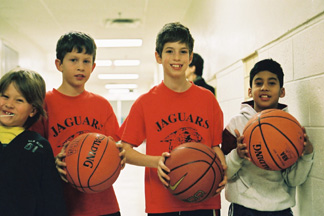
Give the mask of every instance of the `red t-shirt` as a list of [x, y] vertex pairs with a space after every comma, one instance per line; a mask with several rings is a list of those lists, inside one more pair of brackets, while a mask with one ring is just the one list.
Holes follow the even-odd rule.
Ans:
[[[45, 108], [47, 112], [48, 118], [37, 122], [31, 129], [39, 133], [49, 140], [55, 156], [60, 152], [64, 143], [83, 133], [92, 132], [100, 133], [108, 136], [112, 136], [117, 142], [118, 138], [116, 134], [119, 128], [117, 119], [109, 102], [104, 98], [98, 95], [85, 91], [80, 95], [73, 97], [67, 96], [54, 89], [51, 91], [47, 92], [45, 99]], [[102, 192], [93, 194], [85, 193], [79, 191], [68, 184], [65, 184], [64, 192], [68, 210], [70, 216], [88, 216], [109, 214], [114, 213], [119, 211], [118, 203], [114, 191], [113, 187], [111, 187], [107, 190]]]
[[[164, 152], [169, 152], [180, 144], [188, 142], [201, 142], [211, 147], [219, 145], [222, 141], [223, 119], [223, 114], [215, 97], [210, 91], [194, 85], [191, 86], [187, 91], [180, 93], [175, 92], [166, 87], [163, 82], [161, 84], [153, 88], [147, 93], [139, 97], [133, 105], [127, 118], [120, 129], [118, 134], [124, 142], [137, 146], [142, 144], [146, 139], [146, 155], [160, 155]], [[145, 186], [146, 212], [151, 213], [158, 213], [182, 211], [188, 211], [200, 209], [220, 209], [220, 196], [214, 197], [200, 203], [188, 203], [181, 201], [176, 198], [163, 186], [158, 177], [156, 168], [146, 168], [145, 173]]]

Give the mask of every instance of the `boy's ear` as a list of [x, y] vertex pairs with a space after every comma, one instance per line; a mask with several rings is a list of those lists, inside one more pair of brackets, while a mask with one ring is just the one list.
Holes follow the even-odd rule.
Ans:
[[34, 106], [33, 109], [31, 113], [30, 112], [29, 117], [31, 117], [35, 116], [36, 112], [37, 114], [37, 110]]
[[285, 89], [283, 86], [280, 90], [280, 92], [279, 97], [282, 98], [285, 96]]
[[95, 61], [93, 64], [91, 73], [92, 73], [96, 66], [96, 65]]
[[252, 89], [250, 87], [248, 90], [248, 95], [251, 99], [252, 97]]
[[189, 63], [190, 65], [193, 59], [193, 52], [192, 52], [189, 59]]
[[155, 55], [156, 61], [157, 63], [162, 64], [162, 59], [157, 51], [155, 51]]
[[62, 68], [62, 63], [60, 59], [55, 59], [55, 63], [57, 70], [61, 71], [61, 73], [63, 69]]

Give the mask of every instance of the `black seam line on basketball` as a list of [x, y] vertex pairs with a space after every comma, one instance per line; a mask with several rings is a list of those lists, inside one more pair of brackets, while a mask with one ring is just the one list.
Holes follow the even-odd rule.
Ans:
[[117, 172], [119, 168], [119, 164], [117, 167], [110, 177], [106, 179], [100, 183], [92, 185], [92, 187], [95, 187], [100, 185], [103, 184], [109, 180], [114, 177], [114, 176]]
[[68, 176], [71, 178], [69, 179], [73, 182], [69, 182], [75, 187], [77, 187], [77, 185], [75, 183], [73, 178], [72, 178], [70, 173], [68, 169], [66, 169], [67, 175]]
[[79, 153], [78, 153], [77, 168], [77, 173], [79, 184], [81, 189], [85, 192], [84, 187], [82, 186], [80, 177], [79, 172], [79, 164], [80, 156], [82, 148], [83, 145], [85, 141], [88, 137], [90, 134], [87, 134], [85, 138], [83, 140], [79, 149], [80, 149]]
[[[281, 116], [272, 115], [274, 116], [268, 116], [262, 117], [261, 114], [259, 114], [259, 118], [261, 116], [261, 119], [272, 118], [279, 118], [283, 119], [288, 120], [294, 123], [298, 126], [301, 127], [301, 126], [298, 121], [287, 117]], [[273, 125], [269, 123], [261, 123], [262, 124], [268, 124], [272, 126], [284, 136], [287, 138], [294, 148], [299, 158], [300, 155], [297, 149], [291, 140], [276, 127]], [[270, 113], [273, 111], [270, 111], [266, 113]], [[260, 123], [260, 121], [258, 122]]]
[[299, 158], [300, 155], [298, 151], [298, 150], [294, 144], [289, 138], [289, 137], [286, 136], [280, 129], [273, 125], [269, 123], [261, 123], [265, 125], [270, 125], [274, 128], [281, 134], [286, 138], [293, 147], [295, 149], [296, 153], [298, 156]]
[[248, 125], [244, 128], [243, 133], [244, 134], [247, 129], [256, 121], [259, 121], [257, 119], [253, 121]]
[[268, 153], [272, 159], [272, 160], [279, 169], [283, 169], [282, 168], [276, 161], [272, 155], [272, 153], [271, 153], [266, 141], [264, 137], [263, 132], [261, 126], [266, 123], [260, 123], [260, 122], [259, 120], [259, 124], [258, 124], [261, 135], [266, 148], [268, 152]]
[[[99, 186], [99, 185], [103, 184], [109, 180], [113, 177], [114, 177], [117, 172], [119, 169], [119, 165], [118, 165], [112, 175], [108, 178], [100, 183], [92, 185], [91, 187], [89, 185], [89, 188]], [[110, 144], [109, 141], [110, 140], [106, 140], [108, 141], [108, 146]], [[94, 191], [97, 191], [95, 190], [91, 189]], [[103, 154], [104, 156], [104, 153]]]
[[[202, 153], [206, 154], [209, 158], [213, 159], [213, 157], [208, 154], [200, 149], [194, 147], [190, 147], [186, 146], [184, 147], [180, 147], [176, 149], [175, 150], [175, 151], [186, 148], [196, 150], [201, 152]], [[210, 150], [211, 149], [207, 148], [209, 146], [206, 146], [206, 148], [209, 152]], [[214, 154], [214, 152], [210, 152], [213, 154]]]
[[[102, 154], [101, 155], [101, 156], [96, 166], [93, 170], [93, 171], [89, 177], [87, 183], [88, 188], [92, 191], [96, 192], [97, 191], [91, 188], [93, 186], [90, 186], [90, 181], [95, 172], [99, 165], [103, 157], [104, 156], [109, 144], [108, 140], [109, 141], [108, 139], [107, 139], [105, 147]], [[93, 143], [95, 141], [94, 139]], [[102, 144], [101, 142], [100, 145]]]
[[[286, 117], [280, 116], [274, 116], [276, 115], [272, 116], [261, 117], [261, 119], [272, 118], [279, 118], [291, 121], [292, 122], [298, 126], [301, 127], [301, 125], [299, 123], [292, 119]], [[291, 140], [276, 127], [273, 125], [269, 123], [260, 123], [263, 124], [268, 124], [272, 126], [284, 136], [287, 138], [294, 148], [299, 158], [300, 155], [297, 149]]]
[[216, 164], [217, 156], [215, 152], [214, 157], [212, 163], [210, 163], [210, 165], [209, 169], [212, 169], [214, 175], [212, 176], [214, 176], [213, 183], [211, 186], [211, 189], [210, 187], [208, 194], [204, 197], [205, 198], [199, 201], [201, 201], [205, 200], [210, 194], [211, 193], [213, 188], [214, 188], [214, 186], [216, 183], [216, 181], [215, 181], [217, 177], [218, 176], [214, 173], [216, 172], [212, 166], [214, 162], [219, 169], [217, 162]]
[[[66, 176], [69, 176], [71, 181], [73, 182], [69, 182], [74, 186], [76, 186], [73, 179], [72, 178], [70, 172], [69, 174], [69, 170], [67, 166], [65, 170], [66, 170]], [[65, 162], [65, 158], [63, 158], [62, 161]]]
[[[204, 175], [209, 169], [208, 167], [207, 171], [206, 171], [194, 182], [185, 189], [181, 191], [178, 191], [180, 192], [173, 194], [175, 195], [179, 195], [187, 191], [188, 190], [194, 185], [203, 177], [204, 177]], [[200, 160], [195, 162], [203, 162], [209, 164], [207, 163], [209, 162]]]
[[[205, 152], [199, 149], [192, 147], [182, 147], [175, 150], [177, 150], [187, 148], [191, 149], [196, 150], [206, 155], [215, 162], [214, 157], [211, 156]], [[189, 164], [194, 163], [198, 161], [200, 160], [198, 160], [196, 161], [194, 161], [188, 162], [184, 164], [182, 164], [178, 166], [171, 169], [170, 172], [178, 168]], [[214, 152], [210, 152], [214, 155], [213, 156], [217, 154]], [[205, 148], [208, 149], [209, 151], [209, 148]]]
[[92, 185], [91, 187], [95, 187], [100, 185], [103, 184], [109, 180], [113, 177], [115, 177], [113, 176], [117, 173], [118, 169], [119, 166], [118, 166], [110, 177], [100, 183]]
[[257, 114], [258, 118], [252, 121], [249, 125], [244, 128], [246, 130], [243, 130], [243, 134], [254, 122], [258, 121], [256, 122], [260, 123], [260, 117], [261, 113], [259, 113]]
[[[249, 141], [248, 146], [249, 144], [249, 149], [253, 149], [251, 147], [251, 139], [253, 132], [255, 129], [256, 127], [257, 129], [257, 127], [259, 124], [258, 125], [252, 129], [249, 137]], [[250, 153], [250, 158], [253, 163], [256, 164], [256, 162], [253, 158], [251, 154]], [[258, 121], [259, 123], [259, 118], [255, 121]], [[259, 113], [258, 117], [260, 115]]]
[[[217, 156], [215, 152], [210, 150], [206, 145], [206, 148], [209, 152], [213, 154], [213, 157], [211, 156], [207, 153], [197, 148], [193, 147], [189, 147], [185, 146], [186, 147], [182, 147], [175, 149], [177, 150], [185, 148], [187, 148], [199, 151], [203, 153], [208, 156], [208, 157], [212, 159], [212, 163], [208, 163], [209, 165], [209, 167], [201, 177], [195, 182], [186, 189], [186, 190], [179, 192], [176, 194], [174, 195], [178, 195], [186, 191], [199, 181], [212, 166], [215, 162], [218, 167], [218, 165], [215, 161], [215, 159]], [[199, 161], [201, 162], [201, 160], [198, 160], [198, 161], [194, 161], [183, 164], [179, 166], [175, 167], [169, 171], [172, 171], [183, 166], [190, 164], [194, 162], [198, 162]], [[209, 195], [211, 191], [210, 190], [206, 197], [200, 201], [205, 199]], [[213, 184], [211, 188], [213, 188], [213, 187], [215, 183], [215, 179], [214, 178]], [[215, 171], [216, 170], [212, 169], [214, 173], [214, 177], [215, 175]], [[223, 179], [223, 175], [221, 173], [221, 175]], [[205, 162], [204, 160], [203, 162]]]
[[[243, 129], [243, 134], [255, 121], [259, 121], [259, 117], [260, 119], [273, 118], [280, 118], [288, 120], [294, 123], [298, 126], [301, 127], [301, 126], [297, 120], [295, 119], [291, 119], [287, 117], [274, 115], [268, 116], [263, 116], [264, 114], [268, 114], [274, 111], [269, 111], [271, 112], [261, 113], [263, 114], [262, 116], [260, 112], [258, 115], [258, 119], [256, 119], [244, 128], [246, 129], [244, 131]], [[278, 110], [273, 110], [276, 111]]]
[[298, 126], [300, 127], [300, 124], [294, 120], [287, 117], [282, 116], [278, 116], [275, 115], [271, 116], [264, 116], [262, 117], [261, 115], [261, 119], [274, 118], [278, 118], [288, 120], [294, 123]]
[[[217, 166], [220, 174], [221, 176], [221, 180], [223, 180], [224, 176], [224, 172], [220, 171], [224, 168], [221, 166], [223, 165], [219, 165], [219, 163], [216, 163]], [[217, 156], [216, 160], [219, 160], [220, 164], [222, 163], [221, 162], [220, 160]]]
[[[262, 132], [260, 120], [261, 120], [260, 115], [261, 117], [261, 113], [259, 113], [258, 116], [257, 120], [256, 120], [258, 123], [251, 131], [249, 139], [249, 149], [253, 149], [251, 147], [251, 138], [253, 133], [256, 128], [259, 128], [262, 138], [264, 141], [266, 147], [267, 149], [266, 141], [265, 143], [264, 137]], [[256, 164], [256, 160], [254, 160], [254, 159], [250, 153], [250, 158], [253, 163]], [[270, 156], [272, 157], [271, 153]], [[267, 166], [269, 165], [267, 164], [266, 164]], [[281, 169], [280, 166], [279, 168]], [[269, 150], [268, 151], [269, 153]]]
[[[209, 170], [210, 169], [212, 168], [213, 163], [215, 163], [215, 157], [211, 163], [203, 160], [198, 160], [191, 162], [191, 163], [196, 162], [203, 162], [209, 164], [208, 168], [205, 171], [199, 178], [188, 187], [184, 190], [174, 194], [177, 195], [178, 195], [183, 193], [189, 189], [204, 177], [205, 175]], [[213, 169], [212, 169], [214, 173], [215, 175], [215, 170]], [[215, 183], [215, 181], [213, 181], [213, 186]], [[207, 196], [204, 197], [206, 197], [211, 193], [209, 192]], [[191, 164], [189, 163], [187, 163], [187, 164]], [[216, 156], [216, 153], [215, 154]]]
[[[179, 192], [175, 194], [174, 195], [176, 196], [181, 194], [185, 192], [194, 186], [200, 179], [204, 177], [204, 175], [202, 175], [199, 179], [189, 186], [184, 190]], [[215, 179], [214, 177], [213, 183], [208, 192], [204, 197], [204, 198], [199, 200], [199, 202], [203, 201], [204, 200], [209, 196], [212, 191], [213, 188], [215, 184]], [[214, 176], [216, 175], [215, 172], [214, 168], [210, 169], [213, 171]]]
[[[210, 187], [208, 192], [207, 195], [204, 196], [204, 198], [199, 200], [199, 202], [201, 202], [205, 200], [210, 194], [211, 193], [213, 188], [215, 184], [216, 176], [215, 178], [216, 174], [214, 173], [216, 173], [213, 167], [212, 167], [211, 171], [212, 170], [214, 175], [214, 179], [212, 184], [211, 187]], [[174, 195], [178, 195], [188, 190], [193, 186], [195, 186], [193, 185], [203, 177], [205, 176], [203, 176], [193, 184], [188, 187], [187, 189], [180, 193], [180, 192], [177, 194]], [[215, 192], [216, 194], [216, 191]]]

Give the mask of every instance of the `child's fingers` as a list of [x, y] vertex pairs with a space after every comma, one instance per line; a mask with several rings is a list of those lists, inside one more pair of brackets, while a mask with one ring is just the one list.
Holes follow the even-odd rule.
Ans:
[[158, 176], [160, 180], [166, 188], [167, 187], [169, 186], [170, 177], [166, 174], [170, 172], [169, 171], [165, 170], [160, 166], [159, 165], [157, 169], [158, 175]]
[[61, 152], [61, 153], [58, 154], [55, 159], [55, 164], [61, 167], [66, 167], [66, 163], [62, 160], [65, 158], [66, 154]]
[[239, 132], [236, 128], [234, 131], [237, 139], [237, 143], [241, 143], [242, 145], [244, 137], [242, 134], [241, 136]]
[[121, 143], [116, 143], [116, 146], [121, 153], [123, 150], [123, 144]]
[[224, 189], [226, 184], [227, 184], [227, 178], [226, 174], [225, 174], [223, 179], [218, 186], [218, 188], [216, 190], [216, 194], [214, 195], [216, 195], [220, 194], [223, 189]]
[[166, 171], [164, 171], [159, 165], [158, 170], [158, 176], [160, 180], [166, 188], [167, 187], [169, 186], [170, 177], [167, 175]]
[[239, 138], [241, 136], [238, 130], [236, 128], [234, 131], [237, 138]]
[[60, 153], [56, 156], [55, 161], [56, 167], [59, 173], [62, 180], [66, 182], [68, 182], [66, 176], [66, 172], [64, 168], [65, 166], [66, 168], [66, 163], [63, 161], [61, 160], [66, 156], [65, 152], [62, 152]]
[[59, 173], [62, 180], [68, 183], [68, 181], [66, 177], [66, 171], [62, 169], [58, 166], [56, 166], [57, 169]]
[[160, 181], [162, 182], [165, 187], [168, 187], [169, 185], [170, 178], [167, 174], [171, 171], [170, 170], [164, 163], [167, 157], [170, 157], [170, 153], [166, 152], [164, 152], [161, 157], [158, 163], [158, 165], [157, 170]]
[[126, 150], [124, 149], [122, 144], [120, 142], [117, 146], [117, 143], [116, 145], [120, 152], [119, 151], [119, 156], [121, 160], [120, 165], [121, 165], [121, 169], [125, 169], [124, 168], [126, 164]]
[[170, 172], [169, 168], [165, 165], [165, 162], [166, 158], [170, 157], [170, 153], [166, 152], [164, 152], [163, 154], [162, 152], [162, 157], [160, 161], [159, 160], [159, 165], [165, 170], [168, 172]]
[[122, 168], [123, 170], [126, 165], [126, 163], [125, 150], [122, 150], [124, 151], [119, 153], [119, 157], [121, 158], [121, 164], [120, 162], [121, 168], [121, 170]]

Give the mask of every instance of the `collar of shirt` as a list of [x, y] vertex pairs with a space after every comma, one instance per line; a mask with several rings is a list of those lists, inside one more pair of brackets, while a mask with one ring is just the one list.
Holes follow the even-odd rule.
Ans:
[[0, 142], [3, 144], [8, 144], [17, 136], [25, 130], [23, 127], [10, 127], [0, 126]]

